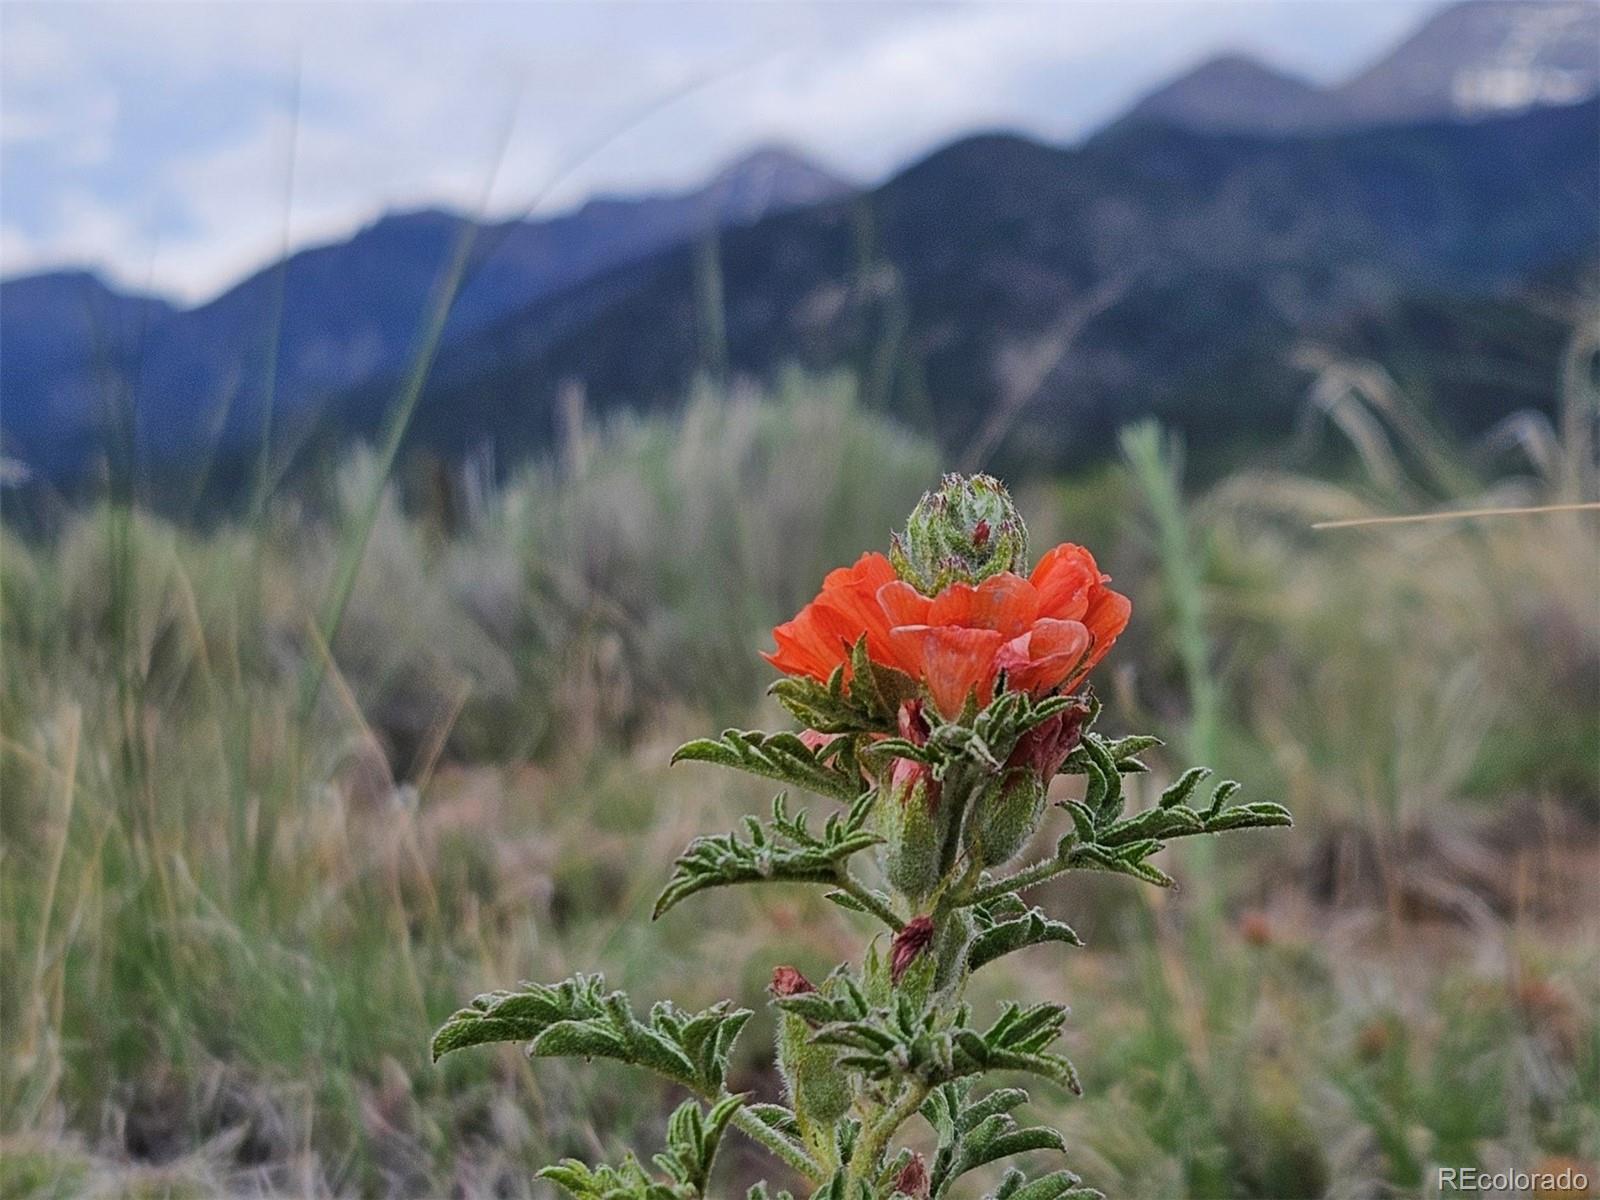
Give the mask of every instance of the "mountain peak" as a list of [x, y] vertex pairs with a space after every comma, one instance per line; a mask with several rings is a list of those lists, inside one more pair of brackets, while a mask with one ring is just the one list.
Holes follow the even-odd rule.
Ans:
[[170, 302], [164, 297], [121, 289], [111, 283], [96, 269], [85, 266], [65, 266], [10, 276], [0, 282], [0, 292], [8, 305], [26, 304], [88, 305], [115, 305], [138, 309], [149, 307], [152, 311], [170, 308]]
[[831, 199], [854, 190], [854, 186], [806, 155], [782, 144], [765, 144], [748, 151], [716, 171], [700, 194], [727, 220], [743, 224], [780, 209], [801, 207]]
[[1280, 132], [1298, 127], [1315, 118], [1323, 104], [1323, 94], [1311, 84], [1244, 54], [1226, 53], [1206, 59], [1181, 76], [1141, 100], [1124, 119], [1133, 122], [1162, 122], [1204, 131], [1249, 132]]
[[1157, 122], [1200, 131], [1278, 134], [1505, 114], [1531, 108], [1575, 103], [1600, 92], [1600, 6], [1589, 0], [1469, 0], [1439, 9], [1392, 51], [1338, 87], [1320, 88], [1248, 56], [1235, 53], [1213, 56], [1137, 103], [1121, 122]]
[[1600, 92], [1600, 8], [1586, 0], [1468, 0], [1437, 11], [1394, 50], [1335, 91], [1341, 108], [1353, 122], [1390, 122], [1449, 117], [1471, 117], [1515, 111], [1531, 107], [1574, 103]]

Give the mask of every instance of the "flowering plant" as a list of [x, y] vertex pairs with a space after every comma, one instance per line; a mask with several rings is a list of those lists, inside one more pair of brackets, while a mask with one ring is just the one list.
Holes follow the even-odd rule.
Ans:
[[[828, 900], [881, 926], [862, 957], [814, 983], [790, 966], [776, 966], [771, 984], [784, 1103], [758, 1100], [728, 1088], [729, 1055], [751, 1012], [724, 1002], [694, 1014], [662, 1001], [641, 1019], [626, 996], [591, 975], [480, 996], [446, 1022], [433, 1038], [434, 1057], [482, 1042], [523, 1041], [530, 1056], [608, 1057], [654, 1070], [692, 1093], [668, 1121], [668, 1145], [649, 1169], [631, 1155], [614, 1167], [567, 1161], [540, 1172], [581, 1200], [689, 1200], [704, 1196], [719, 1143], [730, 1124], [781, 1159], [812, 1196], [835, 1200], [940, 1200], [964, 1173], [1032, 1150], [1064, 1150], [1059, 1132], [1015, 1118], [1028, 1094], [1015, 1087], [978, 1088], [987, 1074], [1032, 1075], [1078, 1093], [1074, 1066], [1052, 1048], [1068, 1015], [1059, 1003], [1010, 1003], [984, 1022], [964, 999], [970, 975], [1009, 953], [1040, 943], [1082, 944], [1071, 928], [1021, 899], [1034, 885], [1072, 870], [1112, 871], [1166, 887], [1173, 881], [1149, 861], [1171, 838], [1291, 822], [1277, 803], [1230, 804], [1238, 785], [1227, 780], [1202, 796], [1207, 769], [1188, 770], [1150, 807], [1128, 815], [1122, 779], [1147, 769], [1137, 755], [1159, 744], [1152, 736], [1107, 737], [1094, 728], [1101, 708], [1084, 680], [1125, 629], [1132, 608], [1081, 546], [1059, 545], [1026, 573], [1027, 532], [1002, 484], [982, 476], [949, 476], [920, 502], [887, 556], [871, 553], [828, 576], [818, 597], [775, 632], [770, 662], [784, 675], [770, 690], [803, 727], [800, 733], [729, 732], [683, 745], [673, 758], [735, 767], [838, 802], [818, 831], [779, 794], [765, 823], [749, 817], [742, 832], [696, 839], [679, 859], [654, 909], [657, 916], [704, 889], [751, 883], [821, 884]], [[1099, 1195], [1064, 1168], [1031, 1179], [1010, 1168], [990, 1200], [1061, 1200]], [[1071, 824], [1040, 859], [1012, 867], [1042, 827], [1053, 777], [1081, 776], [1081, 795], [1059, 801]], [[932, 1128], [937, 1147], [928, 1159], [899, 1144], [904, 1125], [920, 1115]], [[767, 1184], [756, 1185], [749, 1200], [768, 1200]]]

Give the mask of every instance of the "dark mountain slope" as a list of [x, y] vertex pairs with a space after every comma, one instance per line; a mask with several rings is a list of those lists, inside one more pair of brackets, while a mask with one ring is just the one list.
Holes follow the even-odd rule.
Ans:
[[[247, 451], [262, 429], [266, 395], [274, 395], [272, 423], [280, 432], [303, 423], [332, 396], [400, 369], [406, 363], [437, 285], [469, 223], [456, 213], [421, 211], [384, 217], [343, 242], [307, 249], [248, 278], [214, 300], [191, 310], [156, 313], [135, 354], [120, 341], [101, 366], [138, 394], [142, 443], [152, 461], [181, 457], [217, 437], [224, 451]], [[685, 193], [595, 199], [574, 212], [548, 219], [503, 222], [479, 228], [474, 237], [466, 284], [455, 301], [447, 337], [459, 337], [564, 288], [719, 226], [741, 223], [849, 191], [840, 180], [794, 154], [766, 148], [731, 164], [699, 188]], [[8, 438], [25, 447], [71, 443], [79, 452], [54, 458], [52, 470], [72, 465], [95, 432], [95, 406], [67, 381], [86, 372], [86, 358], [65, 352], [48, 361], [29, 356], [8, 365], [4, 420]], [[11, 296], [25, 281], [5, 282], [5, 343], [58, 339], [48, 313]], [[79, 402], [45, 411], [39, 398], [65, 390]]]
[[[1299, 391], [1286, 359], [1294, 339], [1415, 293], [1464, 296], [1503, 293], [1540, 268], [1592, 254], [1600, 183], [1600, 109], [1594, 102], [1491, 122], [1389, 128], [1317, 138], [1268, 139], [1196, 134], [1169, 128], [1129, 128], [1077, 150], [1057, 150], [1013, 137], [983, 136], [951, 145], [857, 202], [828, 204], [727, 232], [719, 241], [727, 352], [733, 369], [760, 376], [788, 362], [863, 367], [878, 401], [930, 419], [957, 453], [1002, 409], [1033, 397], [1016, 421], [1011, 454], [1062, 460], [1102, 445], [1113, 426], [1142, 413], [1159, 413], [1204, 438], [1285, 426]], [[704, 257], [682, 248], [562, 293], [447, 351], [417, 420], [417, 441], [451, 452], [489, 441], [508, 457], [548, 437], [552, 398], [564, 378], [582, 379], [596, 408], [659, 405], [680, 396], [694, 372], [709, 361], [706, 324], [695, 300]], [[352, 424], [371, 428], [389, 393], [375, 388], [353, 397], [341, 411]], [[1084, 325], [1071, 353], [1052, 366], [1051, 336], [1078, 317]]]
[[79, 459], [86, 452], [91, 416], [102, 415], [115, 400], [123, 364], [137, 359], [140, 344], [175, 311], [165, 300], [117, 292], [92, 272], [58, 271], [15, 278], [0, 286], [0, 420], [5, 432], [5, 452], [30, 464], [35, 469], [49, 474]]

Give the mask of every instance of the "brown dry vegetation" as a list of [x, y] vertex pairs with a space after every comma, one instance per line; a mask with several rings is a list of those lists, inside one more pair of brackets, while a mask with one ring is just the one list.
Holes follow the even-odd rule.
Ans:
[[[316, 621], [344, 553], [343, 529], [374, 480], [370, 459], [353, 458], [329, 495], [280, 500], [258, 522], [195, 533], [126, 507], [85, 510], [45, 542], [6, 535], [0, 567], [5, 642], [0, 759], [4, 831], [0, 1192], [7, 1196], [542, 1195], [531, 1170], [557, 1157], [653, 1149], [674, 1096], [616, 1067], [527, 1063], [510, 1050], [427, 1063], [431, 1029], [474, 991], [596, 967], [635, 994], [696, 1005], [729, 995], [758, 1009], [774, 962], [825, 972], [860, 936], [851, 919], [804, 891], [731, 891], [697, 898], [653, 925], [648, 908], [678, 850], [769, 800], [760, 786], [665, 762], [677, 742], [727, 723], [780, 725], [755, 650], [831, 566], [883, 541], [939, 466], [933, 449], [857, 410], [844, 384], [797, 381], [778, 398], [701, 396], [682, 417], [576, 433], [563, 455], [500, 487], [459, 487], [446, 513], [387, 491], [345, 620], [329, 644]], [[989, 986], [1071, 1001], [1068, 1048], [1084, 1072], [1087, 1098], [1040, 1095], [1040, 1115], [1066, 1129], [1074, 1169], [1116, 1196], [1427, 1195], [1435, 1165], [1585, 1163], [1600, 1180], [1600, 852], [1596, 838], [1600, 654], [1598, 524], [1592, 513], [1314, 533], [1310, 520], [1474, 504], [1594, 499], [1593, 393], [1575, 380], [1566, 422], [1489, 456], [1444, 444], [1406, 418], [1379, 375], [1325, 379], [1320, 403], [1361, 450], [1318, 476], [1282, 462], [1177, 501], [1172, 458], [1155, 441], [1129, 443], [1129, 466], [1021, 490], [1037, 543], [1087, 541], [1135, 600], [1135, 623], [1100, 681], [1112, 725], [1164, 734], [1150, 787], [1196, 751], [1300, 817], [1294, 832], [1171, 857], [1178, 890], [1146, 895], [1126, 881], [1072, 878], [1041, 890], [1041, 903], [1074, 924], [1090, 947], [1030, 950]], [[738, 1086], [771, 1091], [757, 1055], [765, 1017], [747, 1033]], [[728, 1194], [763, 1166], [741, 1146], [724, 1164]]]

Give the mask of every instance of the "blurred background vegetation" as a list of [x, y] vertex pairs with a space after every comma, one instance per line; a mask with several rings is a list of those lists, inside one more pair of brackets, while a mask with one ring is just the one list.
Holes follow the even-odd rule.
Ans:
[[[728, 993], [757, 1008], [774, 963], [824, 972], [862, 931], [814, 896], [735, 893], [648, 923], [649, 904], [680, 847], [767, 800], [760, 786], [665, 762], [675, 742], [727, 722], [778, 722], [756, 652], [830, 567], [881, 544], [942, 465], [939, 448], [860, 406], [852, 378], [791, 375], [766, 392], [702, 385], [677, 414], [586, 421], [576, 400], [560, 446], [502, 480], [423, 461], [387, 477], [370, 450], [241, 516], [179, 525], [123, 497], [70, 511], [47, 538], [6, 531], [0, 568], [3, 609], [4, 1035], [4, 1195], [534, 1194], [531, 1169], [556, 1157], [651, 1144], [673, 1099], [651, 1081], [485, 1054], [429, 1065], [426, 1033], [472, 992], [599, 966], [620, 986], [696, 1006]], [[1089, 1182], [1137, 1196], [1383, 1196], [1427, 1191], [1432, 1165], [1600, 1162], [1595, 811], [1598, 541], [1588, 512], [1312, 532], [1311, 521], [1461, 506], [1556, 503], [1594, 495], [1594, 343], [1574, 339], [1562, 418], [1530, 418], [1491, 445], [1449, 441], [1370, 363], [1330, 361], [1317, 377], [1304, 444], [1197, 486], [1184, 479], [1181, 446], [1153, 425], [1125, 430], [1120, 462], [1019, 487], [1036, 542], [1086, 541], [1136, 602], [1134, 623], [1099, 680], [1116, 724], [1167, 738], [1151, 787], [1196, 754], [1297, 812], [1296, 831], [1173, 863], [1181, 888], [1152, 897], [1116, 881], [1067, 879], [1043, 899], [1087, 936], [1087, 950], [1031, 950], [1003, 985], [1073, 1002], [1069, 1047], [1084, 1067], [1087, 1098], [1042, 1097]], [[774, 1089], [750, 1056], [737, 1086]], [[729, 1193], [755, 1160], [726, 1163]], [[354, 580], [341, 621], [328, 600]]]

